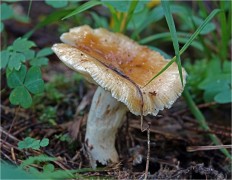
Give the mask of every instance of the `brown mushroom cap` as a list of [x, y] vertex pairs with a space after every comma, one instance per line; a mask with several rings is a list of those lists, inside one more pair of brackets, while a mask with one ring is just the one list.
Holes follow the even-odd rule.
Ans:
[[[164, 107], [169, 108], [180, 95], [183, 91], [178, 70], [176, 63], [173, 63], [168, 69], [155, 79], [151, 83], [144, 87], [144, 85], [166, 65], [169, 61], [165, 59], [159, 53], [149, 49], [148, 47], [139, 45], [134, 41], [123, 35], [118, 33], [113, 33], [101, 28], [92, 30], [89, 26], [86, 25], [70, 29], [70, 32], [65, 33], [61, 36], [61, 40], [66, 44], [55, 44], [52, 48], [57, 55], [66, 65], [85, 76], [89, 81], [97, 83], [106, 90], [111, 92], [112, 96], [126, 105], [131, 112], [136, 115], [141, 115], [141, 107], [143, 103], [143, 115], [151, 114], [153, 115], [157, 115], [158, 111], [164, 109]], [[182, 69], [183, 74], [184, 84], [185, 84], [186, 73], [184, 69]]]

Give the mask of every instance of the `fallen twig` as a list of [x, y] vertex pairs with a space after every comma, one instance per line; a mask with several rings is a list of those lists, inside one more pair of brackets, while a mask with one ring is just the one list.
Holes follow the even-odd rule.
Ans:
[[230, 148], [231, 150], [232, 146], [232, 145], [218, 145], [214, 146], [191, 146], [187, 147], [187, 151], [190, 152], [198, 151], [213, 150], [225, 148], [229, 149], [227, 148]]

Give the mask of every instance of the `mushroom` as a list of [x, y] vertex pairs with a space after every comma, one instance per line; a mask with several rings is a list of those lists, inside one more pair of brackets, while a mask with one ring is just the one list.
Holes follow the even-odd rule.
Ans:
[[[103, 28], [95, 29], [91, 29], [88, 25], [73, 28], [67, 33], [62, 34], [61, 39], [62, 43], [53, 45], [52, 49], [56, 54], [67, 66], [80, 73], [90, 82], [99, 85], [94, 95], [88, 117], [86, 134], [85, 138], [85, 142], [91, 165], [94, 169], [98, 162], [104, 165], [110, 162], [115, 163], [119, 160], [118, 154], [115, 148], [115, 140], [118, 129], [122, 124], [125, 119], [125, 115], [128, 110], [133, 114], [145, 116], [149, 114], [156, 116], [159, 111], [165, 108], [170, 108], [176, 99], [181, 95], [183, 88], [178, 71], [177, 65], [174, 63], [165, 71], [148, 85], [145, 84], [164, 67], [170, 61], [167, 60], [157, 52], [150, 50], [147, 46], [142, 46], [124, 35], [110, 32]], [[185, 85], [186, 71], [182, 69], [184, 83]]]

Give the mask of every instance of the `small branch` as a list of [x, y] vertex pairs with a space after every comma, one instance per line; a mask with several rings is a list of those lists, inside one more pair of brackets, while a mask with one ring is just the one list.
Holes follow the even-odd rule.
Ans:
[[11, 154], [12, 158], [16, 163], [16, 157], [15, 156], [14, 149], [15, 148], [11, 147]]
[[[205, 103], [197, 105], [198, 108], [200, 109], [209, 107], [218, 104], [215, 102], [207, 102], [209, 103]], [[179, 111], [173, 113], [173, 116], [177, 116], [178, 115], [183, 114], [188, 111], [190, 110], [187, 108], [185, 109], [183, 109]]]
[[[231, 132], [231, 127], [229, 126], [224, 126], [215, 124], [208, 122], [207, 124], [212, 128], [219, 129], [224, 131], [228, 131]], [[182, 116], [182, 119], [186, 120], [192, 123], [195, 123], [196, 125], [197, 121], [197, 120], [188, 116]]]
[[207, 134], [205, 133], [209, 134], [213, 134], [222, 136], [227, 137], [232, 137], [232, 133], [224, 132], [226, 131], [214, 130], [202, 130], [201, 128], [201, 130], [197, 128], [193, 127], [185, 127], [184, 125], [184, 128], [188, 129], [188, 130], [197, 132], [203, 134]]
[[213, 150], [225, 148], [231, 149], [232, 147], [232, 145], [218, 145], [216, 146], [191, 146], [187, 147], [187, 151], [190, 152], [198, 151]]
[[[8, 129], [8, 134], [10, 134], [12, 128], [14, 124], [14, 123], [16, 120], [18, 116], [17, 115], [20, 109], [20, 106], [17, 106], [19, 107], [15, 109], [14, 117], [11, 124], [9, 131]], [[6, 142], [8, 136], [6, 136], [5, 139]]]
[[20, 140], [10, 134], [6, 131], [0, 126], [0, 134], [3, 134], [1, 133], [5, 134], [5, 135], [13, 140], [18, 142]]

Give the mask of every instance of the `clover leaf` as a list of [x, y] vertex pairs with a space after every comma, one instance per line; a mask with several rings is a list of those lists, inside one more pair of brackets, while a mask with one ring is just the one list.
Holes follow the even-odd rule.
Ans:
[[23, 84], [26, 74], [26, 66], [23, 65], [20, 69], [19, 71], [14, 70], [9, 73], [7, 77], [7, 83], [10, 88], [16, 88], [18, 86], [24, 85]]
[[15, 69], [11, 71], [7, 72], [7, 83], [9, 87], [13, 89], [10, 95], [10, 102], [14, 105], [19, 105], [23, 107], [24, 108], [29, 108], [32, 104], [32, 98], [30, 93], [35, 94], [42, 93], [44, 89], [44, 82], [42, 78], [41, 72], [39, 67], [32, 67], [27, 71], [26, 65], [22, 65], [19, 71], [15, 70]]
[[24, 55], [21, 53], [15, 52], [15, 51], [11, 53], [10, 52], [10, 57], [8, 63], [8, 67], [10, 70], [14, 69], [19, 70], [21, 66], [21, 63], [24, 62], [26, 61], [24, 60], [26, 60]]
[[31, 67], [27, 73], [24, 84], [27, 89], [33, 94], [37, 94], [43, 92], [44, 88], [44, 80], [43, 82], [41, 73], [40, 68], [35, 66], [36, 67]]
[[11, 54], [9, 51], [5, 50], [0, 52], [1, 61], [0, 65], [0, 69], [5, 68], [6, 68], [7, 65]]
[[33, 138], [29, 137], [25, 138], [22, 142], [21, 140], [18, 144], [18, 148], [21, 149], [26, 149], [31, 148], [37, 150], [41, 149], [40, 148], [40, 147], [44, 147], [48, 145], [49, 143], [49, 139], [45, 138], [44, 138], [41, 140], [37, 140]]
[[30, 61], [30, 65], [35, 66], [39, 66], [40, 67], [48, 64], [48, 58], [44, 57], [40, 57], [42, 58], [35, 58]]
[[18, 38], [12, 43], [14, 44], [10, 46], [6, 49], [8, 50], [1, 51], [1, 64], [0, 69], [8, 67], [11, 70], [16, 69], [14, 70], [19, 70], [21, 67], [22, 63], [26, 61], [27, 59], [31, 59], [34, 58], [35, 54], [33, 50], [30, 50], [31, 47], [35, 46], [34, 42], [28, 40], [23, 38]]
[[36, 46], [34, 42], [32, 41], [26, 40], [28, 39], [23, 38], [19, 37], [21, 38], [17, 38], [13, 43], [13, 50], [19, 52], [24, 52], [28, 50], [32, 47], [35, 47]]
[[48, 58], [44, 57], [50, 55], [54, 52], [50, 49], [52, 48], [45, 48], [41, 50], [37, 53], [35, 58], [34, 58], [30, 61], [30, 65], [34, 66], [38, 66], [40, 67], [44, 65], [47, 65], [48, 63]]
[[25, 51], [23, 52], [25, 53], [23, 53], [26, 59], [29, 60], [34, 58], [35, 56], [35, 51], [30, 49]]
[[30, 107], [32, 103], [32, 99], [30, 94], [26, 88], [22, 86], [19, 86], [15, 88], [11, 93], [9, 98], [11, 103], [14, 105], [20, 105], [24, 108], [28, 108]]
[[47, 56], [53, 54], [53, 50], [52, 52], [51, 48], [45, 48], [41, 50], [37, 53], [36, 57], [39, 58], [37, 57], [42, 57]]
[[46, 147], [49, 143], [49, 139], [45, 138], [43, 138], [40, 142], [40, 146], [42, 147]]

